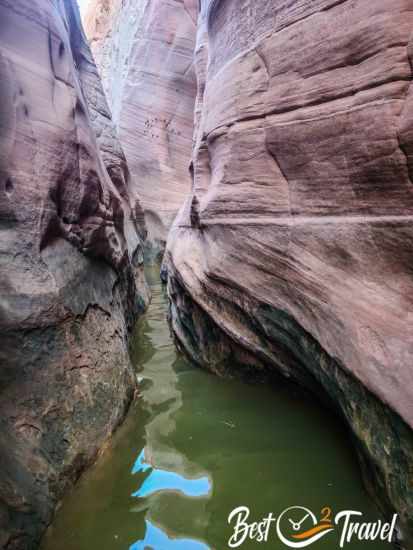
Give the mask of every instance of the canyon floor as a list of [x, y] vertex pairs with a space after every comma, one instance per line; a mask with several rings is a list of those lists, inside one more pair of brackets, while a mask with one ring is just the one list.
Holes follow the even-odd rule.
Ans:
[[[366, 521], [376, 521], [381, 514], [364, 489], [357, 460], [348, 434], [337, 417], [312, 397], [281, 381], [273, 387], [250, 385], [234, 380], [222, 380], [192, 365], [175, 348], [168, 326], [166, 289], [161, 285], [157, 267], [147, 271], [153, 298], [147, 312], [138, 323], [133, 339], [133, 363], [139, 374], [141, 393], [123, 425], [94, 467], [86, 473], [70, 496], [65, 500], [45, 538], [41, 550], [145, 550], [209, 550], [226, 548], [232, 532], [226, 518], [240, 504], [250, 507], [252, 518], [260, 519], [272, 512], [276, 515], [293, 504], [300, 503], [318, 512], [327, 504], [334, 510], [351, 509], [362, 511]], [[267, 543], [244, 542], [241, 548], [278, 548], [273, 527]], [[339, 545], [339, 533], [317, 543], [320, 550], [336, 550]], [[363, 550], [365, 543], [353, 540], [350, 550]], [[388, 543], [375, 541], [374, 550], [389, 548]]]

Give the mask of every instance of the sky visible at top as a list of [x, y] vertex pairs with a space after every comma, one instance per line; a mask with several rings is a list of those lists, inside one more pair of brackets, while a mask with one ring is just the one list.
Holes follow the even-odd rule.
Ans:
[[86, 10], [87, 6], [89, 2], [89, 0], [77, 0], [80, 8], [81, 13], [84, 14]]

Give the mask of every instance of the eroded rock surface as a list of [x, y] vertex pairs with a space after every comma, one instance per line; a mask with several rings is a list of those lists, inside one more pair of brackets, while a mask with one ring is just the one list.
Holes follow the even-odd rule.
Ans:
[[139, 181], [139, 191], [148, 229], [149, 258], [163, 252], [168, 231], [179, 209], [190, 191], [189, 161], [191, 154], [193, 127], [193, 112], [196, 93], [196, 82], [193, 64], [193, 53], [196, 34], [197, 0], [127, 0], [121, 1], [92, 0], [85, 18], [85, 27], [92, 49], [101, 72], [107, 96], [132, 175]]
[[274, 370], [327, 397], [347, 422], [355, 436], [368, 475], [382, 504], [401, 513], [405, 528], [413, 519], [412, 467], [413, 455], [413, 381], [413, 120], [412, 47], [413, 14], [411, 0], [297, 0], [290, 2], [259, 0], [204, 0], [198, 29], [197, 60], [198, 90], [193, 168], [193, 190], [171, 231], [167, 255], [172, 326], [180, 346], [198, 363], [220, 374], [245, 371], [259, 378]]
[[127, 334], [149, 298], [143, 271], [143, 241], [145, 234], [142, 210], [111, 120], [98, 75], [83, 33], [75, 0], [0, 0], [0, 399], [0, 547], [9, 550], [36, 548], [41, 534], [50, 521], [57, 502], [87, 464], [94, 460], [99, 449], [124, 416], [135, 390], [136, 382], [127, 351]]

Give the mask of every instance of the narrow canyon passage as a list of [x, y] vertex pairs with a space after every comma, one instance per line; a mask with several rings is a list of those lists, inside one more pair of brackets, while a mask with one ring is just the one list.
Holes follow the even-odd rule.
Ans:
[[[272, 512], [276, 515], [292, 505], [307, 506], [315, 512], [328, 505], [333, 512], [345, 509], [361, 510], [372, 522], [380, 515], [363, 488], [356, 458], [342, 427], [331, 413], [309, 398], [297, 394], [289, 388], [274, 388], [247, 385], [237, 381], [222, 380], [189, 364], [175, 349], [166, 319], [167, 299], [158, 277], [158, 268], [152, 268], [146, 273], [154, 294], [149, 309], [139, 322], [135, 333], [133, 359], [139, 375], [141, 394], [128, 417], [94, 467], [87, 471], [73, 491], [65, 500], [43, 542], [42, 550], [201, 550], [226, 548], [232, 529], [227, 520], [231, 511], [241, 505], [250, 507], [252, 521], [261, 519]], [[332, 534], [317, 543], [317, 549], [338, 549], [338, 535]], [[268, 542], [259, 544], [265, 548], [283, 548], [272, 526]], [[351, 541], [350, 550], [366, 549], [366, 543]], [[257, 548], [257, 543], [245, 541], [242, 549]], [[374, 541], [374, 549], [388, 548], [388, 544]]]
[[[413, 0], [19, 0], [0, 0], [0, 550], [222, 550], [226, 548], [328, 548], [413, 550]], [[235, 511], [249, 516], [234, 540]], [[167, 291], [159, 281], [160, 260]]]

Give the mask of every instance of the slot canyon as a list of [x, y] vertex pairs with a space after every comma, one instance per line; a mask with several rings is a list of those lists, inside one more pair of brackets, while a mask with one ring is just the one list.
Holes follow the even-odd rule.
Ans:
[[[256, 521], [274, 511], [278, 534], [283, 511], [301, 507], [317, 517], [301, 538], [320, 537], [313, 549], [339, 549], [340, 524], [319, 519], [320, 510], [360, 510], [368, 522], [398, 520], [388, 539], [364, 541], [355, 531], [344, 548], [413, 549], [413, 0], [79, 0], [0, 0], [0, 548], [11, 550], [220, 550], [231, 547], [230, 513], [238, 506], [248, 506]], [[272, 541], [246, 540], [240, 548], [287, 548], [272, 534]]]

